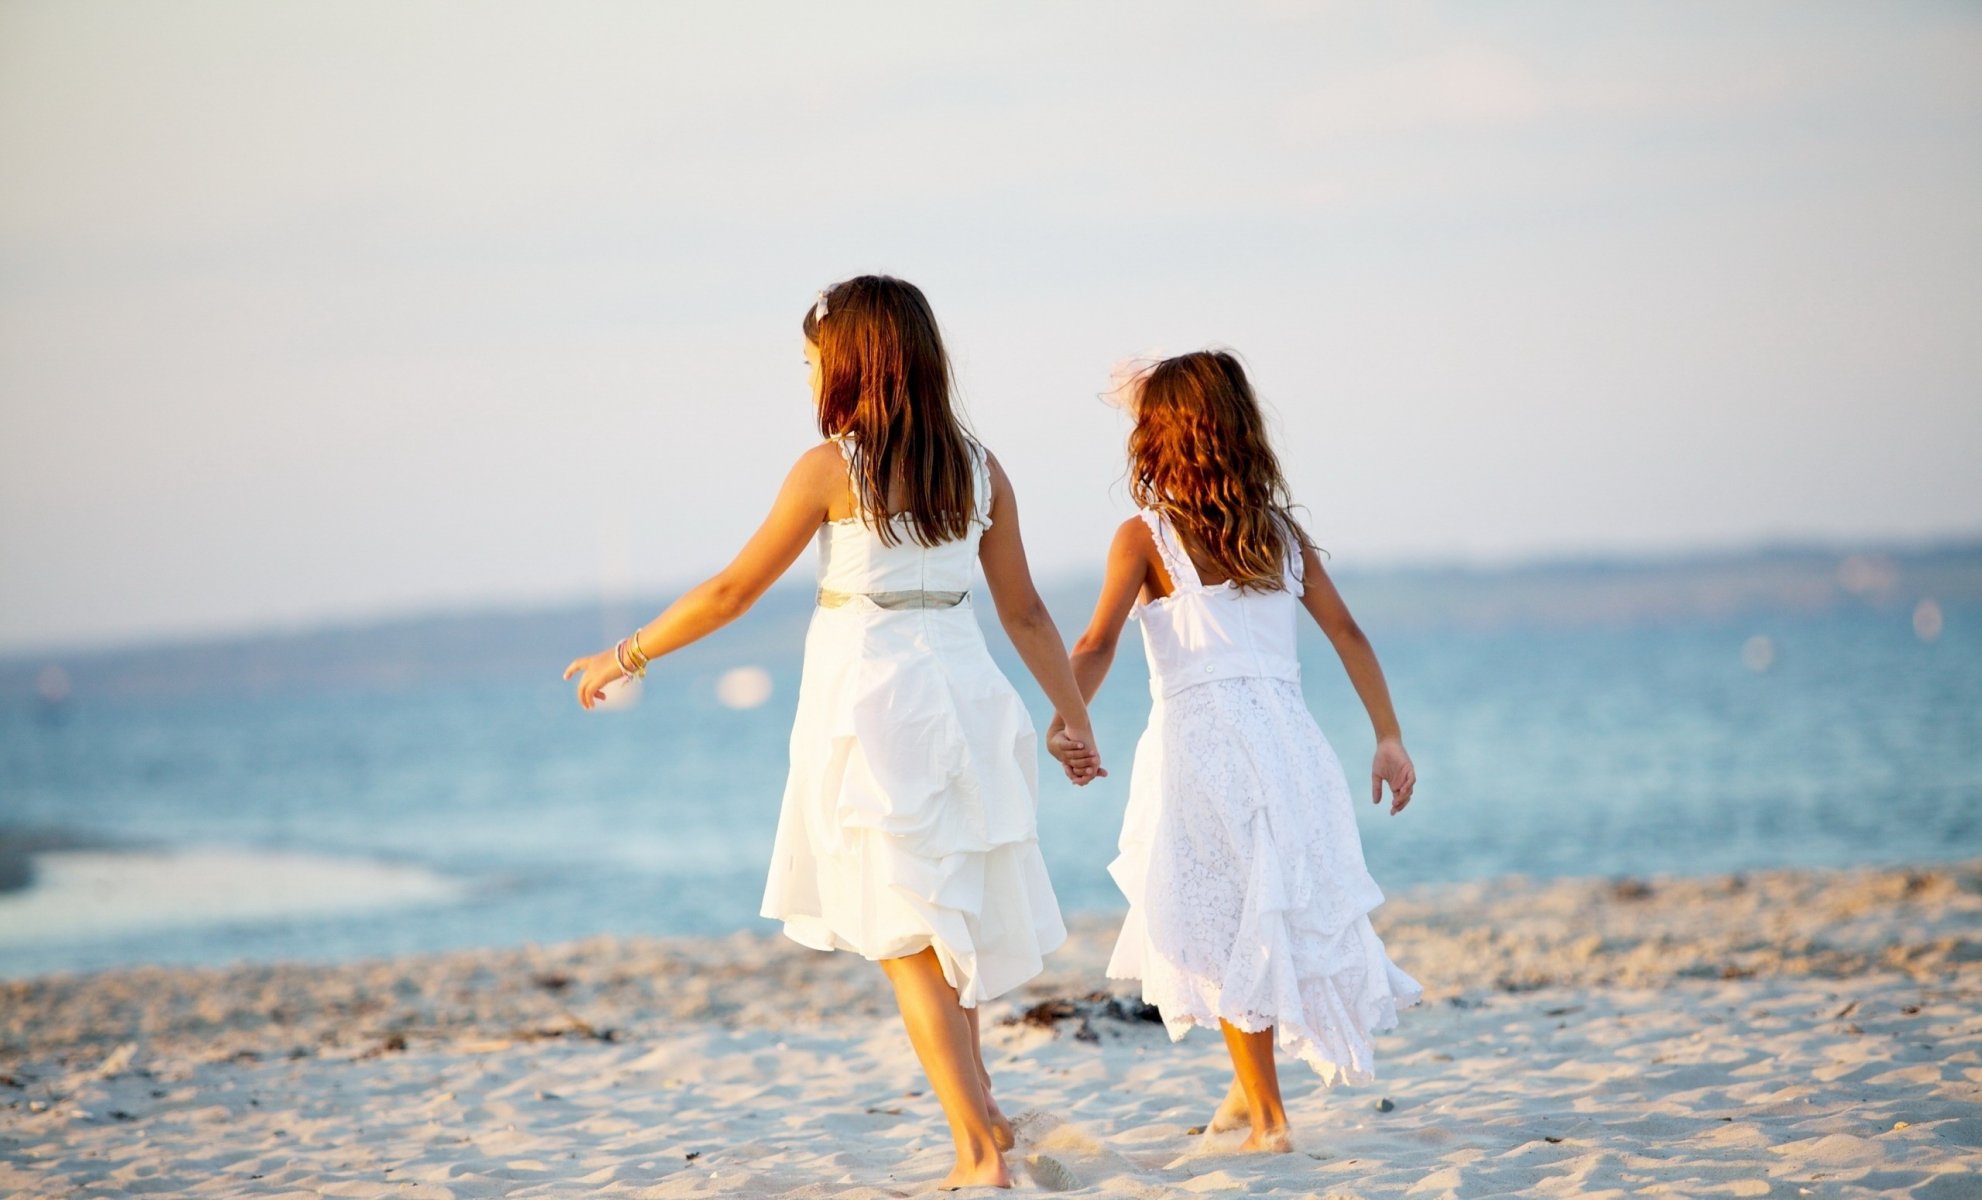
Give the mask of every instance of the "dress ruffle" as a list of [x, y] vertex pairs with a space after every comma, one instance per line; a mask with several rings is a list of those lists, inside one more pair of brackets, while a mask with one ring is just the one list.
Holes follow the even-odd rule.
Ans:
[[1367, 917], [1384, 899], [1365, 866], [1348, 789], [1340, 764], [1307, 710], [1297, 684], [1277, 679], [1243, 678], [1210, 681], [1157, 700], [1148, 730], [1138, 745], [1119, 855], [1109, 870], [1131, 905], [1107, 974], [1143, 980], [1144, 999], [1158, 1007], [1173, 1039], [1197, 1025], [1216, 1030], [1223, 1020], [1249, 1032], [1274, 1027], [1278, 1046], [1313, 1067], [1327, 1083], [1367, 1081], [1374, 1073], [1373, 1037], [1423, 994], [1419, 984], [1390, 962]]
[[877, 960], [909, 955], [931, 946], [966, 1008], [1004, 993], [1040, 973], [1044, 958], [1066, 935], [1036, 841], [1037, 739], [1030, 715], [990, 658], [970, 609], [883, 611], [857, 604], [818, 612], [808, 636], [804, 676], [791, 743], [792, 763], [762, 915], [783, 921], [790, 938], [820, 950], [843, 949]]

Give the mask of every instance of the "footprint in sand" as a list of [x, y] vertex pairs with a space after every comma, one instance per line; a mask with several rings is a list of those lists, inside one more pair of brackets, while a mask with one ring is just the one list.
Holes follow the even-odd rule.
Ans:
[[1065, 1124], [1060, 1117], [1044, 1110], [1032, 1109], [1022, 1112], [1011, 1121], [1016, 1142], [1022, 1146], [1037, 1143]]
[[1071, 1169], [1058, 1159], [1048, 1154], [1033, 1154], [1024, 1160], [1026, 1171], [1031, 1180], [1043, 1190], [1055, 1192], [1076, 1190], [1082, 1183]]
[[[1071, 1191], [1082, 1186], [1080, 1178], [1061, 1158], [1049, 1153], [1035, 1152], [1026, 1155], [1023, 1160], [1026, 1173], [1035, 1185], [1046, 1191]], [[1021, 1150], [1029, 1150], [1066, 1129], [1065, 1122], [1057, 1116], [1040, 1110], [1029, 1110], [1012, 1122], [1016, 1141]]]

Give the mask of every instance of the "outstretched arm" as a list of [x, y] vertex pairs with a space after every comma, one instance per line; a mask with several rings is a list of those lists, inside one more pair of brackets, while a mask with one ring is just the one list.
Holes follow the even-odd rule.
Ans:
[[1399, 813], [1409, 802], [1415, 786], [1415, 769], [1405, 748], [1387, 684], [1371, 643], [1355, 621], [1332, 581], [1327, 575], [1313, 546], [1303, 551], [1305, 589], [1302, 602], [1334, 648], [1370, 718], [1378, 743], [1372, 770], [1373, 803], [1381, 803], [1384, 783], [1389, 783], [1392, 794], [1391, 814]]
[[1055, 728], [1063, 726], [1066, 734], [1058, 746], [1049, 738], [1049, 749], [1065, 764], [1069, 752], [1092, 760], [1085, 778], [1076, 778], [1077, 784], [1102, 773], [1084, 700], [1070, 668], [1063, 639], [1035, 588], [1024, 551], [1014, 490], [995, 457], [988, 460], [992, 486], [991, 523], [979, 545], [980, 563], [1000, 621], [1018, 654], [1055, 709]]
[[[732, 562], [715, 575], [685, 593], [654, 620], [632, 634], [642, 655], [655, 659], [698, 640], [740, 617], [792, 565], [826, 518], [828, 506], [845, 484], [843, 459], [835, 446], [823, 445], [803, 454], [789, 473], [769, 515]], [[625, 675], [612, 648], [569, 664], [563, 678], [579, 675], [578, 702], [589, 710], [600, 698], [602, 688]]]

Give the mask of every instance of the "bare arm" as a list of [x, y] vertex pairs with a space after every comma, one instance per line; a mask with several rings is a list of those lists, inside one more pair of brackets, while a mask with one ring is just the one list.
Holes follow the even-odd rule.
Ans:
[[1391, 813], [1400, 812], [1408, 803], [1415, 786], [1415, 769], [1403, 747], [1401, 731], [1386, 681], [1372, 645], [1355, 620], [1321, 564], [1317, 553], [1311, 545], [1303, 551], [1304, 593], [1301, 601], [1335, 650], [1371, 720], [1378, 744], [1372, 772], [1373, 803], [1381, 803], [1383, 784], [1389, 782], [1393, 797]]
[[1102, 589], [1088, 628], [1075, 643], [1071, 658], [1071, 667], [1084, 698], [1090, 702], [1110, 670], [1129, 613], [1147, 581], [1156, 551], [1147, 526], [1140, 518], [1131, 518], [1118, 528], [1109, 551]]
[[[730, 564], [677, 599], [658, 617], [632, 634], [643, 654], [656, 659], [694, 642], [742, 616], [793, 563], [826, 519], [828, 504], [845, 489], [843, 459], [836, 448], [824, 444], [802, 455], [789, 473], [768, 516]], [[579, 675], [578, 700], [588, 710], [599, 700], [601, 689], [624, 675], [612, 649], [570, 663], [563, 677]]]
[[1093, 741], [1085, 702], [1069, 664], [1064, 643], [1032, 580], [1023, 547], [1015, 493], [995, 456], [988, 461], [992, 485], [991, 524], [981, 539], [979, 550], [980, 563], [1001, 624], [1019, 655], [1055, 709], [1058, 723], [1063, 723], [1074, 740], [1092, 747]]

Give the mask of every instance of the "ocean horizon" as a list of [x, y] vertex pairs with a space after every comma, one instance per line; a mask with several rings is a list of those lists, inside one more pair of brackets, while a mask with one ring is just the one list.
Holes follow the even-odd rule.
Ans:
[[[564, 664], [659, 609], [666, 597], [412, 617], [83, 652], [19, 650], [0, 657], [0, 977], [154, 963], [345, 959], [622, 934], [716, 934], [776, 927], [756, 916], [777, 810], [811, 589], [788, 580], [736, 625], [658, 665], [635, 704], [584, 714], [559, 676]], [[1373, 873], [1387, 889], [1511, 876], [1707, 874], [1787, 866], [1887, 865], [1974, 857], [1982, 844], [1982, 540], [1921, 547], [1785, 548], [1663, 557], [1333, 572], [1384, 661], [1421, 777], [1418, 799], [1401, 818], [1362, 805], [1358, 816]], [[1148, 690], [1134, 632], [1093, 712], [1112, 777], [1079, 791], [1042, 769], [1041, 844], [1065, 909], [1112, 912], [1122, 904], [1107, 875]], [[1366, 720], [1324, 639], [1304, 630], [1302, 652], [1308, 700], [1360, 792], [1371, 740]], [[1097, 581], [1073, 575], [1042, 588], [1066, 637], [1079, 633]], [[1043, 727], [1048, 715], [984, 603], [978, 612], [991, 646]]]

